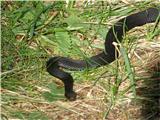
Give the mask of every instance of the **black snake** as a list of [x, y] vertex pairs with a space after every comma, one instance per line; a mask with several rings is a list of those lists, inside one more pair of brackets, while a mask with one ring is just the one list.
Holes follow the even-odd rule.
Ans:
[[62, 80], [64, 84], [65, 90], [65, 96], [70, 100], [75, 100], [76, 98], [76, 94], [73, 90], [73, 80], [72, 76], [68, 73], [62, 70], [62, 68], [68, 69], [71, 70], [82, 70], [86, 68], [89, 68], [94, 67], [94, 68], [102, 66], [110, 63], [114, 61], [118, 56], [118, 52], [114, 44], [113, 46], [113, 42], [117, 43], [122, 41], [122, 38], [125, 33], [131, 29], [137, 26], [141, 26], [147, 23], [151, 23], [156, 21], [160, 13], [160, 12], [159, 8], [149, 8], [149, 9], [133, 14], [130, 15], [120, 20], [113, 25], [109, 30], [106, 36], [105, 43], [105, 50], [99, 54], [92, 57], [87, 60], [88, 61], [82, 60], [75, 60], [68, 58], [59, 56], [53, 57], [51, 57], [47, 62], [47, 66], [46, 64], [47, 70], [52, 76], [53, 76]]

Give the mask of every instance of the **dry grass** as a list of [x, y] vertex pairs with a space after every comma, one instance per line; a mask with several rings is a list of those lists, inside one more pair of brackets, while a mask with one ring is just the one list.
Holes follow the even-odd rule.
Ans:
[[[10, 91], [4, 90], [2, 88], [2, 93], [5, 94], [9, 94], [13, 96], [20, 96], [21, 100], [19, 100], [19, 102], [14, 103], [10, 103], [11, 107], [26, 111], [27, 114], [27, 112], [36, 111], [36, 110], [40, 111], [49, 117], [50, 119], [55, 120], [102, 120], [106, 111], [108, 107], [108, 105], [105, 97], [107, 92], [106, 91], [103, 87], [99, 85], [93, 86], [93, 84], [89, 82], [87, 83], [75, 84], [75, 88], [77, 93], [78, 93], [78, 97], [76, 101], [72, 102], [66, 101], [62, 101], [46, 102], [43, 98], [33, 99], [32, 98], [27, 96], [28, 95], [19, 95]], [[135, 72], [137, 77], [151, 77], [154, 70], [153, 68], [160, 62], [160, 36], [154, 38], [156, 42], [153, 42], [147, 41], [143, 39], [138, 41], [138, 44], [136, 50], [132, 53], [134, 53], [131, 60], [133, 65], [134, 67], [135, 65]], [[107, 118], [107, 120], [126, 120], [130, 119], [135, 120], [140, 120], [142, 119], [141, 114], [142, 106], [141, 104], [136, 102], [128, 98], [132, 97], [133, 96], [129, 93], [127, 93], [128, 99], [122, 99], [118, 100], [116, 104], [110, 112]], [[137, 90], [143, 86], [143, 82], [139, 79]], [[126, 79], [126, 82], [121, 85], [122, 89], [130, 84], [128, 83]], [[137, 91], [138, 94], [141, 95], [140, 91]], [[44, 90], [38, 90], [42, 92]]]
[[[49, 102], [42, 97], [41, 94], [46, 91], [50, 91], [43, 85], [46, 83], [51, 83], [55, 80], [61, 88], [64, 85], [58, 80], [47, 76], [46, 80], [39, 82], [39, 83], [35, 80], [27, 81], [27, 85], [34, 86], [32, 91], [18, 88], [19, 91], [14, 91], [3, 88], [1, 89], [1, 93], [7, 97], [8, 95], [8, 101], [3, 101], [2, 104], [3, 118], [8, 117], [9, 120], [14, 120], [19, 117], [11, 117], [17, 110], [17, 116], [19, 111], [23, 111], [24, 115], [28, 116], [36, 111], [41, 113], [42, 117], [36, 117], [44, 119], [43, 115], [48, 117], [49, 120], [104, 120], [102, 119], [111, 120], [143, 120], [143, 105], [140, 101], [136, 101], [133, 99], [133, 95], [130, 91], [126, 92], [123, 96], [117, 94], [117, 98], [116, 102], [112, 107], [106, 119], [105, 116], [106, 112], [109, 108], [111, 103], [110, 96], [111, 98], [111, 92], [107, 91], [106, 87], [104, 83], [108, 83], [109, 79], [111, 81], [111, 85], [115, 80], [115, 76], [110, 76], [110, 71], [102, 75], [99, 81], [101, 80], [104, 82], [98, 82], [94, 86], [94, 81], [89, 81], [85, 80], [81, 83], [75, 82], [75, 90], [78, 94], [77, 100], [72, 102], [66, 101], [65, 99]], [[129, 55], [133, 67], [135, 71], [135, 75], [138, 80], [137, 83], [137, 93], [141, 98], [143, 94], [142, 88], [148, 88], [144, 82], [142, 78], [151, 78], [155, 70], [155, 66], [159, 67], [160, 57], [160, 34], [151, 41], [146, 40], [145, 33], [146, 35], [146, 26], [141, 27], [133, 29], [128, 34], [128, 36], [138, 36], [138, 41], [134, 43], [134, 45], [130, 51], [131, 51]], [[119, 90], [121, 91], [130, 86], [130, 82], [127, 78], [120, 86]], [[120, 66], [121, 74], [125, 76], [123, 66]], [[119, 60], [120, 64], [124, 65], [124, 61], [121, 56]], [[128, 4], [128, 0], [121, 0], [122, 3]], [[99, 43], [99, 39], [97, 42], [96, 40], [92, 42]], [[101, 69], [105, 69], [108, 67], [100, 68]], [[95, 48], [95, 52], [99, 51]], [[96, 74], [95, 72], [91, 74]]]

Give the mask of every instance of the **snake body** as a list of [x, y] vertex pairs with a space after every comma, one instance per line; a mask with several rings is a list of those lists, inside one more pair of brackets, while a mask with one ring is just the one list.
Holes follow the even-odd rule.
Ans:
[[65, 89], [65, 96], [70, 100], [75, 100], [76, 98], [76, 94], [73, 89], [73, 77], [68, 73], [62, 70], [62, 68], [63, 68], [71, 70], [82, 70], [86, 68], [94, 68], [102, 66], [110, 63], [114, 61], [118, 56], [118, 52], [113, 42], [118, 43], [122, 41], [122, 38], [126, 32], [135, 27], [140, 26], [141, 26], [147, 23], [151, 23], [156, 21], [160, 13], [160, 10], [157, 8], [149, 8], [149, 9], [133, 14], [130, 15], [120, 20], [113, 25], [109, 30], [106, 36], [105, 43], [105, 50], [102, 52], [88, 59], [86, 60], [88, 61], [82, 60], [75, 60], [65, 57], [58, 56], [52, 57], [47, 61], [47, 65], [46, 65], [48, 73], [53, 76], [63, 81]]

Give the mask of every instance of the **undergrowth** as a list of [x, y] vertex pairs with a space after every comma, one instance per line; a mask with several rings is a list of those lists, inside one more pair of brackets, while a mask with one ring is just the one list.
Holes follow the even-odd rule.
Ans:
[[[130, 14], [147, 8], [151, 6], [155, 6], [159, 2], [149, 1], [140, 2], [129, 4], [125, 4], [122, 2], [113, 3], [105, 1], [98, 1], [93, 4], [82, 3], [74, 1], [69, 1], [69, 3], [62, 1], [47, 2], [37, 1], [24, 2], [16, 1], [2, 1], [1, 4], [1, 41], [2, 49], [1, 56], [2, 54], [1, 66], [2, 70], [1, 74], [2, 108], [2, 118], [35, 119], [54, 119], [51, 113], [44, 110], [52, 106], [52, 111], [53, 113], [59, 108], [58, 111], [67, 110], [79, 116], [84, 116], [72, 109], [73, 105], [69, 107], [65, 104], [59, 103], [59, 101], [65, 102], [63, 84], [51, 76], [46, 72], [45, 65], [48, 58], [55, 55], [70, 57], [76, 59], [85, 59], [93, 55], [97, 54], [104, 49], [104, 42], [106, 34], [110, 27], [119, 19]], [[144, 26], [147, 30], [147, 35], [137, 36], [127, 34], [121, 48], [123, 61], [116, 61], [110, 65], [96, 69], [87, 69], [83, 71], [69, 71], [74, 77], [76, 85], [83, 84], [93, 87], [97, 85], [103, 88], [105, 95], [102, 99], [106, 107], [100, 114], [103, 116], [97, 116], [99, 120], [107, 118], [107, 116], [111, 110], [115, 107], [117, 101], [136, 98], [136, 93], [135, 89], [136, 81], [136, 77], [134, 73], [134, 68], [130, 62], [128, 54], [131, 50], [136, 48], [136, 40], [142, 38], [152, 40], [155, 36], [159, 34], [159, 28], [156, 28], [156, 33], [150, 30], [150, 26]], [[130, 81], [128, 86], [120, 90], [119, 89], [121, 84], [129, 80]], [[133, 94], [135, 95], [126, 96], [126, 93]], [[87, 99], [87, 96], [83, 96], [83, 100]], [[73, 119], [78, 119], [78, 116]], [[48, 106], [43, 108], [42, 106]]]

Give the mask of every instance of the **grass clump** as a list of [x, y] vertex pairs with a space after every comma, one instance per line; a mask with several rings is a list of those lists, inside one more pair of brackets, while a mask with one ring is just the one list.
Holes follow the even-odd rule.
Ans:
[[[75, 88], [78, 95], [77, 101], [73, 102], [67, 102], [63, 96], [64, 91], [62, 83], [48, 74], [45, 69], [45, 65], [48, 58], [56, 55], [70, 57], [76, 59], [85, 59], [93, 55], [97, 54], [104, 49], [104, 42], [106, 34], [112, 24], [114, 24], [117, 20], [134, 12], [142, 10], [151, 6], [155, 6], [160, 2], [149, 1], [126, 4], [127, 3], [114, 3], [106, 1], [98, 1], [93, 4], [82, 3], [78, 1], [69, 1], [69, 4], [65, 1], [55, 1], [51, 2], [43, 1], [22, 1], [3, 1], [1, 4], [1, 34], [2, 38], [1, 42], [2, 66], [1, 80], [2, 100], [2, 118], [13, 119], [11, 118], [24, 119], [68, 119], [72, 120], [79, 119], [84, 119], [91, 120], [96, 119], [101, 120], [106, 118], [111, 119], [124, 119], [137, 118], [128, 111], [134, 111], [135, 113], [139, 110], [130, 101], [134, 98], [133, 94], [136, 94], [136, 83], [138, 78], [135, 71], [136, 64], [132, 64], [132, 58], [141, 58], [133, 51], [137, 48], [139, 49], [137, 39], [156, 39], [155, 36], [159, 36], [159, 29], [157, 26], [154, 34], [149, 30], [151, 25], [140, 28], [137, 28], [126, 34], [121, 50], [123, 51], [121, 59], [116, 61], [110, 65], [95, 69], [87, 70], [76, 72], [71, 72], [75, 80]], [[133, 110], [126, 110], [131, 107]], [[142, 36], [137, 36], [138, 32]], [[117, 116], [119, 112], [122, 116]], [[148, 32], [144, 30], [148, 28]], [[140, 50], [142, 54], [144, 50]], [[126, 103], [130, 104], [127, 107]]]

